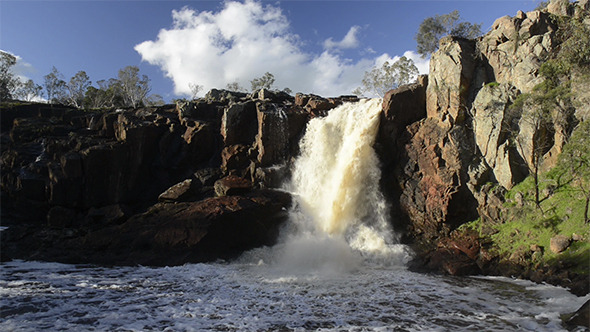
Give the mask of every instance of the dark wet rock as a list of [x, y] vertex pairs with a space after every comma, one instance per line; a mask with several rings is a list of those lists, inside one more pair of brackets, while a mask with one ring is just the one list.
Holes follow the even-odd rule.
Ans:
[[254, 138], [258, 130], [256, 106], [255, 102], [251, 101], [246, 101], [248, 102], [235, 103], [225, 108], [222, 119], [221, 126], [221, 133], [225, 146], [240, 144], [249, 144], [254, 141]]
[[222, 158], [221, 169], [227, 173], [232, 170], [241, 170], [245, 169], [249, 166], [251, 162], [250, 155], [250, 150], [248, 146], [239, 144], [237, 145], [231, 145], [224, 148], [221, 152], [221, 160]]
[[213, 186], [215, 182], [216, 181], [221, 177], [222, 173], [220, 169], [218, 168], [203, 168], [205, 169], [200, 169], [195, 172], [194, 175], [195, 179], [199, 181], [202, 186]]
[[570, 317], [566, 320], [566, 324], [571, 330], [575, 330], [581, 327], [588, 329], [590, 329], [590, 300], [588, 300]]
[[252, 183], [248, 180], [234, 175], [230, 175], [216, 181], [214, 185], [215, 191], [216, 196], [221, 197], [226, 196], [230, 196], [246, 194], [248, 192], [252, 189]]
[[[271, 90], [263, 88], [257, 91], [257, 95], [258, 99], [275, 103], [283, 103], [288, 102], [290, 103], [294, 101], [294, 97], [293, 97], [286, 92], [282, 91], [275, 90]], [[253, 94], [256, 95], [256, 92]]]
[[[71, 263], [93, 263], [109, 265], [137, 265], [166, 266], [233, 258], [246, 250], [265, 245], [271, 245], [276, 241], [281, 224], [286, 220], [286, 209], [292, 203], [289, 194], [267, 190], [253, 192], [245, 196], [229, 196], [207, 199], [197, 202], [169, 203], [157, 203], [146, 212], [132, 217], [123, 224], [106, 227], [95, 230], [87, 230], [86, 234], [69, 231], [56, 231], [33, 232], [25, 226], [12, 227], [2, 232], [4, 254], [6, 259], [15, 258], [50, 260]], [[10, 246], [20, 239], [19, 247]]]
[[247, 95], [246, 93], [219, 89], [212, 89], [205, 95], [204, 100], [210, 103], [223, 103], [228, 104], [226, 103], [236, 102], [246, 97]]
[[131, 215], [131, 210], [127, 206], [120, 204], [115, 204], [97, 208], [90, 208], [86, 217], [87, 223], [91, 225], [111, 225], [120, 224], [126, 221]]
[[260, 167], [256, 169], [253, 175], [255, 180], [253, 182], [257, 183], [263, 188], [279, 188], [286, 182], [289, 177], [287, 175], [289, 170], [286, 165], [277, 165], [269, 167]]
[[450, 236], [438, 242], [437, 248], [422, 256], [423, 264], [430, 270], [441, 273], [459, 276], [462, 275], [471, 275], [481, 273], [481, 266], [485, 261], [487, 257], [480, 257], [481, 253], [481, 246], [477, 234], [473, 232], [465, 233], [454, 233]]
[[258, 131], [255, 144], [258, 151], [257, 160], [259, 165], [263, 167], [284, 163], [287, 158], [289, 150], [289, 127], [288, 118], [285, 111], [273, 104], [268, 105], [258, 104], [257, 107]]
[[63, 207], [59, 206], [55, 206], [49, 210], [47, 217], [47, 222], [49, 227], [54, 228], [65, 228], [73, 226], [77, 220], [76, 211]]

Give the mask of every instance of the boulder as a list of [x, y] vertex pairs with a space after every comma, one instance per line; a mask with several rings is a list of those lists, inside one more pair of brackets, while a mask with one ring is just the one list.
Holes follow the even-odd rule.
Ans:
[[425, 256], [425, 265], [430, 271], [457, 276], [470, 275], [480, 273], [480, 269], [476, 261], [478, 257], [480, 248], [477, 239], [464, 239], [458, 238], [452, 239], [448, 238], [444, 238], [439, 244], [437, 248]]
[[571, 4], [569, 0], [551, 0], [547, 6], [547, 12], [558, 16], [570, 16], [574, 14], [574, 4]]
[[159, 195], [158, 200], [161, 202], [180, 202], [196, 200], [199, 190], [201, 186], [199, 182], [192, 179], [187, 179], [169, 188], [161, 194]]
[[221, 176], [221, 170], [218, 168], [205, 168], [197, 170], [194, 174], [195, 180], [199, 182], [201, 186], [205, 187], [209, 187], [214, 185], [214, 184]]
[[258, 99], [262, 101], [266, 101], [274, 103], [283, 103], [288, 102], [290, 103], [294, 101], [294, 98], [286, 92], [282, 91], [274, 90], [275, 91], [271, 90], [265, 88], [258, 90]]
[[233, 102], [237, 102], [246, 97], [247, 97], [247, 94], [242, 92], [216, 89], [212, 89], [205, 95], [204, 100], [209, 103], [221, 103], [228, 104]]
[[553, 253], [560, 253], [566, 250], [569, 246], [571, 242], [571, 237], [570, 237], [563, 235], [556, 235], [550, 239], [550, 248]]
[[184, 102], [180, 102], [176, 104], [176, 111], [180, 120], [184, 118], [188, 118], [209, 121], [213, 121], [218, 122], [221, 120], [223, 108], [218, 105], [217, 103], [207, 102], [203, 100], [196, 100], [194, 101]]
[[226, 196], [241, 195], [246, 193], [252, 189], [252, 183], [245, 179], [234, 175], [230, 175], [216, 181], [214, 185], [216, 196], [221, 197]]
[[90, 208], [87, 214], [86, 218], [86, 222], [90, 225], [116, 225], [121, 224], [127, 220], [131, 215], [131, 211], [127, 206], [120, 204], [114, 204], [112, 205], [105, 206], [98, 208]]
[[588, 300], [573, 314], [567, 319], [565, 323], [569, 328], [570, 331], [574, 331], [579, 330], [580, 327], [587, 329], [590, 329], [590, 300]]

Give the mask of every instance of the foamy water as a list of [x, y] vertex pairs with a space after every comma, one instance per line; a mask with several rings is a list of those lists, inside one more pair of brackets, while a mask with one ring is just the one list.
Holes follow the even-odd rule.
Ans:
[[305, 331], [309, 330], [344, 331], [563, 331], [558, 315], [575, 311], [590, 296], [576, 297], [564, 289], [522, 281], [515, 282], [505, 278], [452, 278], [413, 273], [399, 267], [362, 262], [350, 271], [333, 273], [323, 269], [291, 270], [287, 266], [263, 263], [253, 254], [239, 263], [193, 264], [167, 268], [125, 267], [111, 268], [17, 261], [2, 264], [0, 281], [1, 315], [0, 330], [5, 331], [146, 331], [150, 330], [167, 331]]

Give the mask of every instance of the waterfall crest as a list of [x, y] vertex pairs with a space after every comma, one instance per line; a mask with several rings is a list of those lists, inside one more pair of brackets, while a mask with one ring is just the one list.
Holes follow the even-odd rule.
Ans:
[[382, 104], [381, 99], [371, 99], [342, 105], [330, 111], [327, 117], [311, 119], [300, 145], [301, 154], [295, 162], [292, 177], [286, 189], [294, 194], [296, 205], [291, 212], [291, 219], [298, 235], [291, 238], [290, 247], [286, 251], [290, 259], [300, 251], [301, 259], [325, 261], [331, 258], [322, 256], [333, 256], [337, 260], [344, 260], [354, 251], [363, 254], [386, 254], [391, 252], [395, 238], [388, 222], [389, 211], [384, 198], [379, 189], [380, 173], [379, 161], [373, 146], [378, 129]]

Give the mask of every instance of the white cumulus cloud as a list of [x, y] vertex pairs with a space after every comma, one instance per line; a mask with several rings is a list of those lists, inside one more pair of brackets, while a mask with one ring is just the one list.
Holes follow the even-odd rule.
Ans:
[[[290, 23], [279, 7], [251, 0], [247, 0], [243, 2], [227, 1], [218, 12], [205, 11], [199, 12], [187, 7], [172, 12], [173, 23], [172, 27], [160, 30], [155, 40], [143, 42], [135, 46], [135, 50], [141, 55], [143, 60], [160, 67], [168, 77], [174, 81], [176, 95], [190, 95], [189, 83], [203, 85], [205, 92], [212, 88], [223, 88], [229, 83], [236, 82], [248, 89], [253, 78], [260, 77], [267, 71], [275, 75], [275, 88], [281, 89], [287, 87], [295, 92], [314, 93], [329, 96], [348, 94], [359, 85], [365, 71], [375, 65], [384, 55], [378, 56], [371, 54], [372, 58], [364, 58], [354, 61], [340, 55], [338, 49], [358, 47], [358, 26], [353, 26], [340, 42], [329, 39], [324, 42], [325, 50], [320, 54], [309, 53], [302, 50], [300, 37], [290, 31]], [[412, 60], [420, 58], [412, 52]]]
[[349, 31], [341, 41], [333, 41], [332, 37], [324, 41], [324, 48], [329, 50], [332, 49], [348, 49], [355, 48], [359, 46], [359, 41], [357, 35], [360, 29], [360, 26], [354, 26], [349, 29]]

